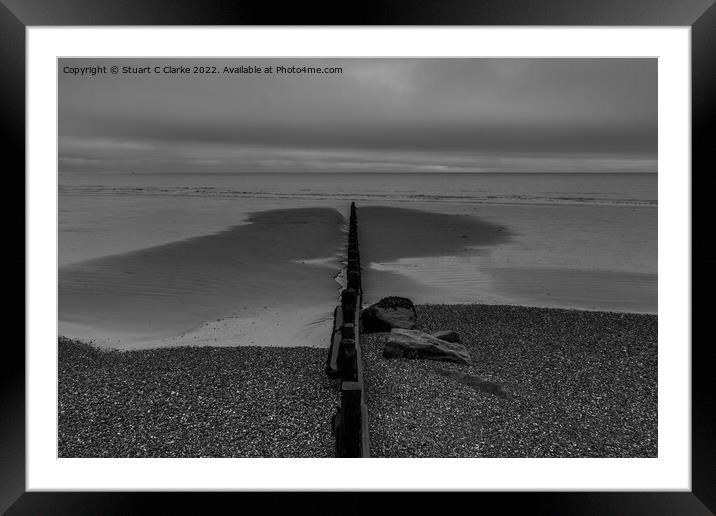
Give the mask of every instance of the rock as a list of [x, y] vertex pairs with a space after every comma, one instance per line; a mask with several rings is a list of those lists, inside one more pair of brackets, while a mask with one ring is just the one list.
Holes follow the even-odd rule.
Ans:
[[456, 343], [462, 343], [461, 339], [459, 335], [456, 331], [450, 330], [441, 331], [435, 332], [431, 334], [439, 339], [449, 342]]
[[387, 297], [372, 305], [364, 310], [361, 315], [362, 327], [364, 333], [388, 332], [393, 328], [413, 329], [415, 327], [417, 315], [413, 304], [409, 299], [401, 297]]
[[388, 358], [412, 358], [454, 362], [462, 364], [471, 364], [471, 359], [468, 351], [463, 345], [442, 340], [432, 335], [414, 330], [393, 328], [383, 350], [383, 357]]
[[500, 383], [492, 381], [476, 376], [467, 374], [460, 371], [449, 370], [441, 368], [439, 368], [435, 371], [444, 376], [451, 378], [476, 390], [494, 395], [506, 399], [512, 399], [512, 392]]

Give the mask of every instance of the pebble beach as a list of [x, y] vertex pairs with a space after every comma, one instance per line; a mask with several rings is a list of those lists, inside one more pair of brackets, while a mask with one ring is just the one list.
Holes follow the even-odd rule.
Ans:
[[[386, 359], [381, 355], [387, 333], [364, 335], [362, 341], [372, 457], [657, 457], [657, 315], [472, 304], [468, 305], [416, 305], [418, 328], [428, 332], [450, 329], [459, 333], [472, 358], [472, 366], [428, 360]], [[324, 373], [325, 349], [301, 347], [185, 347], [124, 351], [103, 350], [82, 342], [59, 338], [59, 457], [334, 457], [334, 443], [329, 421], [339, 401], [339, 389]]]
[[363, 336], [364, 375], [370, 419], [371, 456], [376, 457], [657, 457], [657, 315], [470, 304], [466, 305], [416, 305], [418, 326], [425, 331], [456, 330], [472, 356], [472, 366], [426, 360], [386, 359], [381, 355], [386, 333]]
[[339, 392], [324, 373], [325, 350], [305, 347], [278, 348], [272, 347], [189, 347], [126, 351], [106, 351], [81, 342], [59, 338], [59, 355], [58, 456], [63, 457], [333, 457], [335, 442], [331, 433], [330, 418], [339, 400]]

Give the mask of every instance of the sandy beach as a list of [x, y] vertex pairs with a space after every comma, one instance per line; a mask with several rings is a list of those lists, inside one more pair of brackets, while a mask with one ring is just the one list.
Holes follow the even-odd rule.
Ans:
[[[423, 360], [386, 359], [382, 357], [382, 347], [387, 334], [366, 335], [363, 341], [366, 385], [370, 418], [371, 453], [376, 457], [657, 457], [657, 317], [652, 315], [484, 305], [418, 305], [418, 323], [425, 331], [454, 330], [460, 334], [473, 359], [473, 365], [469, 366]], [[465, 383], [465, 375], [475, 376], [487, 383], [486, 389]]]
[[[325, 347], [332, 309], [341, 287], [336, 277], [342, 267], [345, 217], [339, 208], [325, 206], [276, 209], [246, 213], [241, 223], [211, 233], [111, 255], [87, 259], [59, 267], [59, 334], [111, 348], [140, 349], [189, 345], [214, 346], [260, 345]], [[363, 260], [365, 303], [398, 293], [418, 303], [447, 304], [472, 303], [555, 307], [647, 313], [657, 313], [657, 278], [652, 239], [656, 211], [652, 207], [594, 206], [483, 206], [464, 211], [458, 206], [435, 204], [418, 208], [370, 205], [361, 206], [360, 238]], [[76, 227], [78, 235], [86, 232], [88, 224]], [[589, 224], [598, 217], [601, 226]], [[94, 233], [87, 233], [91, 246]]]
[[366, 300], [370, 303], [399, 292], [418, 304], [490, 304], [568, 308], [656, 314], [658, 286], [656, 251], [656, 210], [651, 207], [598, 206], [527, 206], [523, 205], [479, 206], [466, 210], [459, 206], [427, 205], [418, 209], [372, 206], [361, 207], [361, 246], [363, 250]]
[[327, 207], [281, 210], [268, 210], [252, 214], [245, 223], [220, 232], [129, 252], [80, 262], [60, 268], [59, 277], [59, 314], [61, 335], [93, 341], [106, 347], [124, 349], [192, 345], [235, 345], [324, 346], [324, 327], [328, 326], [333, 303], [339, 294], [340, 286], [334, 279], [339, 271], [344, 219], [338, 211]]

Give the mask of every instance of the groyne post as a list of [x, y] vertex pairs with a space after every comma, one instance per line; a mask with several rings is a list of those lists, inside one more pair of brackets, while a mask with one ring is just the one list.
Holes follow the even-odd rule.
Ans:
[[334, 322], [329, 351], [326, 364], [326, 373], [332, 378], [340, 378], [341, 403], [332, 419], [333, 430], [336, 441], [336, 457], [370, 457], [368, 426], [368, 415], [364, 388], [360, 338], [360, 313], [362, 305], [362, 282], [357, 227], [357, 211], [354, 203], [351, 203], [348, 235], [346, 275], [347, 284], [341, 295], [341, 304], [334, 310]]

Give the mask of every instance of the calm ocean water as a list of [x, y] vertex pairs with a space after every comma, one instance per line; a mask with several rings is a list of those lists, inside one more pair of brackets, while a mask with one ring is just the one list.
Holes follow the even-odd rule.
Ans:
[[450, 201], [480, 203], [516, 203], [657, 205], [657, 174], [643, 174], [486, 173], [478, 174], [452, 173], [363, 173], [359, 174], [337, 173], [264, 173], [220, 174], [208, 173], [186, 174], [155, 173], [151, 174], [70, 174], [60, 177], [60, 195], [118, 195], [166, 197], [194, 197], [228, 199], [267, 199], [387, 201]]
[[[431, 256], [392, 255], [388, 260], [363, 256], [369, 302], [386, 295], [405, 295], [420, 303], [482, 302], [657, 313], [657, 174], [455, 174], [451, 173], [271, 174], [67, 174], [59, 177], [59, 206], [60, 320], [63, 316], [62, 293], [71, 276], [73, 288], [82, 283], [82, 270], [102, 271], [104, 293], [84, 284], [81, 291], [105, 295], [108, 289], [125, 288], [117, 278], [129, 277], [137, 266], [151, 279], [150, 266], [141, 260], [171, 257], [172, 274], [184, 275], [141, 295], [154, 299], [170, 299], [181, 307], [185, 293], [178, 292], [176, 285], [207, 284], [193, 276], [197, 262], [183, 266], [174, 262], [197, 251], [189, 242], [187, 252], [153, 248], [218, 233], [248, 223], [252, 213], [273, 209], [332, 208], [345, 215], [352, 200], [360, 206], [388, 206], [455, 215], [469, 215], [506, 228], [511, 237], [474, 253], [445, 255], [438, 250]], [[254, 276], [250, 288], [271, 290], [280, 287], [280, 267], [262, 277]], [[73, 297], [72, 323], [91, 326], [92, 320], [83, 320], [82, 296]], [[208, 305], [195, 320], [215, 321], [223, 316]], [[306, 259], [331, 258], [327, 248]], [[131, 294], [124, 291], [123, 303], [132, 306]], [[277, 307], [280, 298], [261, 303]], [[113, 307], [109, 304], [104, 318], [112, 317]], [[312, 333], [322, 340], [322, 326]], [[211, 246], [217, 240], [196, 240]], [[232, 305], [229, 291], [224, 306]], [[331, 271], [316, 273], [330, 278]], [[257, 235], [249, 230], [237, 235]], [[247, 250], [257, 242], [245, 242]], [[319, 324], [331, 324], [322, 317]], [[236, 334], [236, 325], [227, 334]]]
[[[486, 215], [495, 210], [503, 217], [513, 213], [545, 213], [537, 206], [556, 208], [560, 206], [652, 208], [657, 207], [657, 174], [469, 174], [437, 173], [287, 174], [220, 174], [198, 173], [192, 174], [67, 174], [59, 178], [59, 261], [61, 265], [86, 259], [133, 250], [217, 231], [242, 222], [250, 212], [267, 209], [315, 206], [331, 206], [343, 212], [350, 201], [366, 204], [414, 207], [442, 212]], [[636, 229], [656, 232], [656, 210], [651, 211], [653, 220], [624, 221], [625, 231]], [[607, 222], [596, 217], [591, 222], [596, 230]], [[622, 245], [617, 241], [605, 241], [605, 246]], [[559, 227], [569, 226], [570, 220], [561, 220]], [[554, 221], [546, 220], [542, 224], [548, 225]], [[570, 210], [559, 210], [555, 213], [565, 213]], [[585, 215], [589, 210], [577, 211]]]

